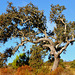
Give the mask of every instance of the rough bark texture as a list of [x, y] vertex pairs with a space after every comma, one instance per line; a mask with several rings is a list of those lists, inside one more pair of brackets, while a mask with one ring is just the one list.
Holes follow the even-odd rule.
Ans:
[[51, 70], [52, 71], [53, 71], [58, 67], [60, 59], [59, 57], [55, 57], [53, 66]]

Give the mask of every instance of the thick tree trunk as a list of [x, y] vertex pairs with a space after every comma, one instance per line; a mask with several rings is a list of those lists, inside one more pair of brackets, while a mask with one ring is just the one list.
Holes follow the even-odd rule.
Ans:
[[60, 59], [59, 57], [55, 57], [54, 59], [54, 63], [52, 68], [51, 71], [54, 71], [58, 66]]

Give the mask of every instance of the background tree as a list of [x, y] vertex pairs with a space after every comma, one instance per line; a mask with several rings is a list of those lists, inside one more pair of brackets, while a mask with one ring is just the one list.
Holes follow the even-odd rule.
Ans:
[[11, 47], [12, 48], [7, 48], [2, 54], [0, 51], [0, 67], [7, 67], [6, 63], [8, 59], [9, 56], [10, 58], [13, 54], [12, 53], [13, 48]]
[[22, 66], [23, 65], [29, 65], [29, 57], [27, 57], [25, 53], [21, 53], [18, 57], [18, 54], [15, 59], [14, 59], [12, 63], [9, 63], [9, 67], [10, 65], [14, 68], [17, 69], [17, 68]]
[[0, 51], [0, 68], [3, 67], [3, 62], [2, 53]]
[[69, 22], [69, 24], [65, 18], [65, 17], [62, 13], [63, 10], [65, 10], [65, 7], [64, 6], [54, 5], [56, 6], [52, 5], [51, 4], [50, 20], [50, 21], [55, 23], [56, 25], [56, 26], [52, 32], [50, 30], [48, 33], [46, 23], [46, 17], [44, 15], [43, 11], [39, 11], [37, 7], [36, 7], [31, 3], [30, 3], [24, 7], [21, 7], [17, 9], [16, 7], [12, 6], [12, 3], [9, 3], [6, 15], [5, 13], [1, 15], [0, 16], [0, 42], [1, 42], [5, 43], [9, 38], [16, 37], [20, 38], [21, 42], [20, 44], [18, 43], [17, 42], [17, 46], [14, 48], [12, 53], [14, 54], [18, 49], [21, 46], [27, 47], [24, 45], [28, 42], [37, 43], [46, 49], [48, 53], [48, 49], [50, 51], [50, 55], [54, 56], [54, 63], [52, 69], [53, 70], [55, 70], [58, 66], [58, 65], [60, 58], [60, 54], [64, 51], [65, 51], [68, 46], [71, 42], [72, 45], [75, 40], [75, 22]]
[[30, 66], [37, 69], [40, 69], [43, 64], [42, 54], [43, 48], [41, 48], [41, 47], [37, 45], [33, 45], [31, 49], [30, 48], [30, 53], [31, 55], [29, 61]]

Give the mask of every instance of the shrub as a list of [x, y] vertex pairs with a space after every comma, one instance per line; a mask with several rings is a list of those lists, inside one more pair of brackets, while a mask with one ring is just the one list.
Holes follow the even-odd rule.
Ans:
[[71, 68], [75, 68], [75, 63], [71, 63], [71, 67], [70, 65]]
[[41, 68], [36, 70], [37, 75], [47, 75], [47, 74], [50, 70], [48, 66], [41, 66]]
[[66, 66], [62, 63], [60, 63], [59, 66], [64, 68], [65, 70]]
[[63, 59], [60, 59], [59, 66], [65, 68], [66, 68], [63, 62]]
[[75, 61], [74, 59], [70, 65], [71, 68], [75, 68]]
[[16, 73], [14, 74], [17, 75], [33, 75], [32, 71], [33, 73], [33, 69], [29, 66], [26, 65], [18, 68]]
[[50, 75], [61, 75], [61, 73], [65, 70], [61, 67], [58, 67], [56, 70], [51, 72]]
[[12, 67], [16, 69], [19, 67], [21, 67], [23, 65], [29, 65], [28, 61], [29, 63], [29, 57], [27, 57], [25, 53], [20, 54], [18, 57], [17, 55], [15, 60], [14, 58], [14, 61], [12, 63]]
[[14, 72], [15, 70], [7, 68], [0, 68], [0, 75], [14, 75]]

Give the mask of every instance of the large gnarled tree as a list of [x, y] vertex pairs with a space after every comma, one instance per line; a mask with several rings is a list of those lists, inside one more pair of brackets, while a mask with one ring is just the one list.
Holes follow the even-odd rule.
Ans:
[[50, 55], [53, 55], [54, 57], [54, 63], [52, 69], [53, 70], [55, 70], [58, 66], [58, 65], [60, 58], [60, 54], [64, 51], [65, 51], [68, 46], [71, 42], [72, 45], [75, 40], [75, 22], [69, 22], [69, 24], [65, 18], [65, 17], [62, 13], [63, 10], [65, 10], [65, 7], [64, 6], [54, 5], [56, 6], [52, 5], [51, 4], [50, 20], [50, 21], [55, 23], [57, 25], [55, 26], [53, 31], [49, 31], [48, 33], [46, 23], [46, 17], [44, 15], [43, 11], [39, 11], [37, 7], [36, 7], [31, 3], [30, 3], [24, 7], [21, 7], [17, 9], [16, 7], [12, 6], [12, 3], [9, 3], [6, 15], [5, 13], [1, 15], [0, 16], [0, 42], [1, 42], [5, 43], [8, 39], [13, 37], [17, 37], [21, 39], [21, 43], [16, 46], [13, 50], [12, 52], [13, 54], [17, 51], [20, 46], [26, 46], [24, 45], [28, 42], [37, 43], [39, 43], [40, 46], [44, 48], [48, 51], [48, 50], [50, 51]]

